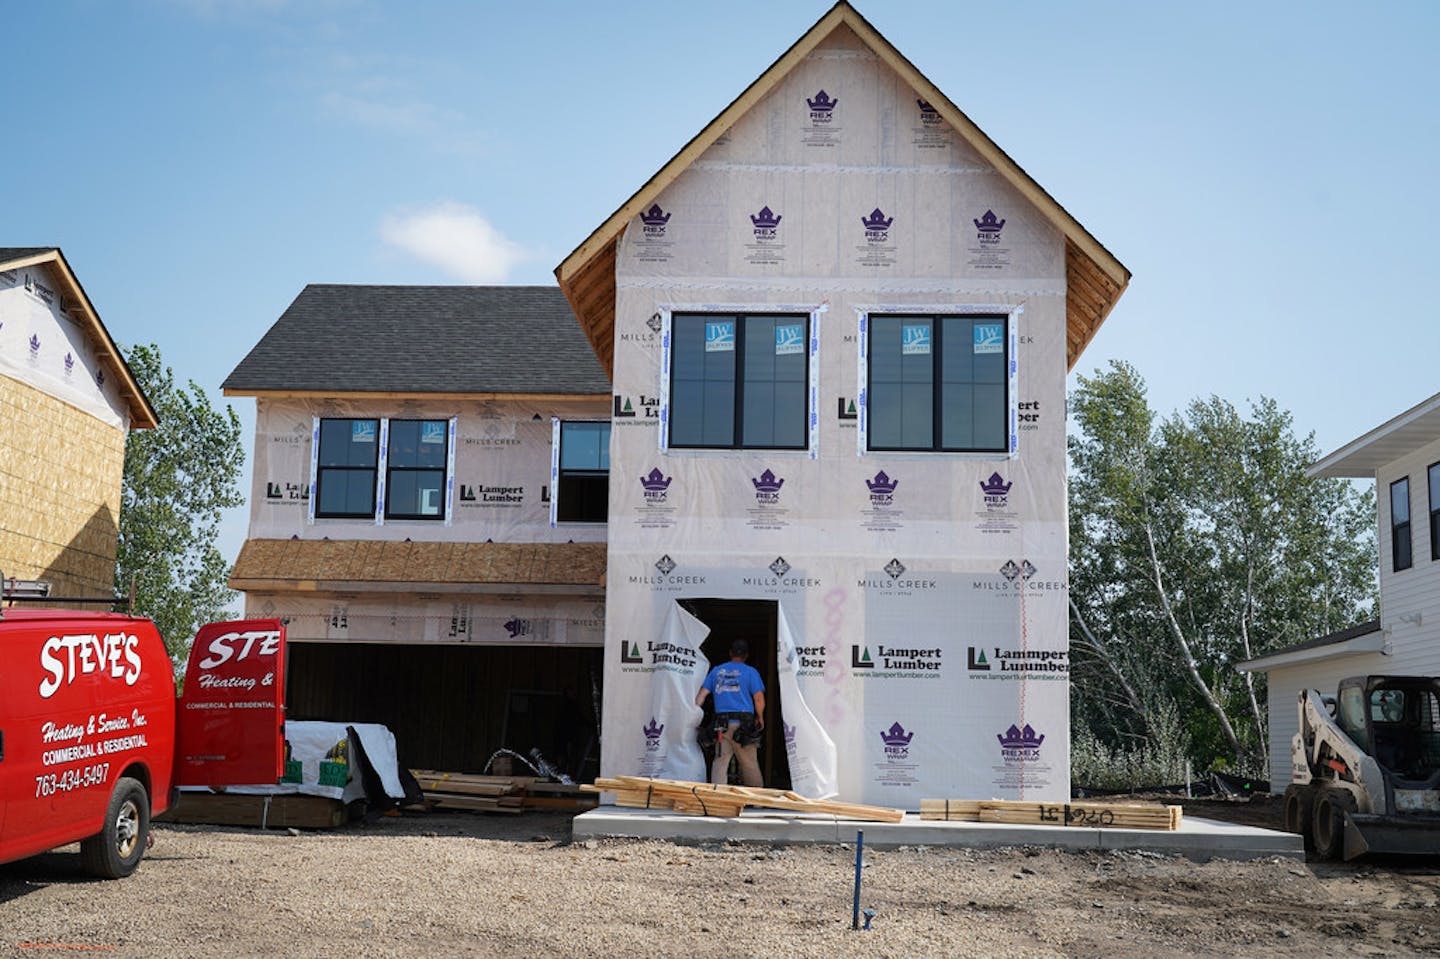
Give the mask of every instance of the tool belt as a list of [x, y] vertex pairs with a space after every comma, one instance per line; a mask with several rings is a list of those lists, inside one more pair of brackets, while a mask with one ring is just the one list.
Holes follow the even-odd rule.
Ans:
[[755, 715], [749, 712], [716, 713], [712, 728], [717, 736], [727, 734], [731, 722], [740, 724], [729, 737], [738, 745], [747, 746], [759, 742], [762, 737], [761, 732], [757, 727]]

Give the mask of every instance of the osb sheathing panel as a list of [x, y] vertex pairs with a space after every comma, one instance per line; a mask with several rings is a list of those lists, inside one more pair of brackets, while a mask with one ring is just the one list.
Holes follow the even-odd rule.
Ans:
[[244, 544], [231, 578], [232, 588], [245, 589], [263, 583], [267, 589], [305, 588], [304, 584], [385, 583], [559, 585], [599, 586], [606, 566], [606, 543], [526, 544], [289, 540], [249, 540]]
[[0, 375], [0, 530], [0, 570], [8, 577], [49, 580], [54, 595], [108, 597], [113, 590], [125, 433], [72, 406], [9, 377]]

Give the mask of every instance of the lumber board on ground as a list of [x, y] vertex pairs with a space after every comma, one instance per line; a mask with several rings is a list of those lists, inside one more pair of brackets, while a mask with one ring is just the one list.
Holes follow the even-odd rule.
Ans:
[[[237, 826], [277, 828], [334, 828], [344, 824], [347, 818], [345, 805], [342, 801], [320, 796], [297, 794], [282, 794], [273, 796], [182, 792], [179, 801], [165, 814], [164, 819], [171, 822]], [[265, 807], [266, 799], [270, 800], [268, 812]]]
[[1172, 805], [1073, 801], [1062, 803], [1046, 803], [1019, 801], [922, 799], [920, 819], [935, 821], [965, 821], [1023, 825], [1038, 825], [1167, 830], [1172, 831], [1180, 828], [1183, 818], [1182, 806]]
[[612, 779], [597, 779], [593, 785], [582, 786], [586, 791], [615, 793], [617, 805], [642, 808], [666, 808], [685, 813], [729, 816], [738, 815], [745, 805], [821, 814], [866, 821], [899, 822], [903, 820], [903, 811], [890, 808], [807, 798], [793, 792], [771, 789], [685, 782], [641, 777], [620, 776]]

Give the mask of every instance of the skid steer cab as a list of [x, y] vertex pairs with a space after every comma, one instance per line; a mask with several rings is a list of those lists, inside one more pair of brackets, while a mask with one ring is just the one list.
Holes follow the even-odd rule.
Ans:
[[1440, 679], [1429, 677], [1369, 676], [1343, 679], [1333, 699], [1314, 690], [1303, 690], [1298, 697], [1299, 729], [1292, 742], [1292, 782], [1284, 794], [1285, 829], [1303, 835], [1308, 849], [1325, 858], [1354, 859], [1366, 853], [1440, 855]]
[[136, 870], [148, 844], [151, 818], [169, 807], [174, 787], [274, 784], [283, 772], [285, 631], [280, 620], [254, 620], [208, 624], [195, 636], [181, 699], [176, 697], [173, 665], [153, 621], [124, 614], [5, 608], [0, 611], [0, 864], [79, 841], [85, 870], [100, 877], [120, 878]]

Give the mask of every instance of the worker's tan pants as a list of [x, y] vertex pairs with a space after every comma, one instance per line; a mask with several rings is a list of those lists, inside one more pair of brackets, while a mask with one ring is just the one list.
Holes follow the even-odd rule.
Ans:
[[738, 762], [743, 781], [746, 786], [759, 787], [763, 786], [763, 779], [757, 761], [758, 743], [743, 745], [736, 744], [732, 737], [740, 725], [740, 721], [731, 721], [725, 733], [719, 737], [719, 747], [711, 769], [711, 783], [725, 785], [728, 781], [728, 771], [732, 754]]

